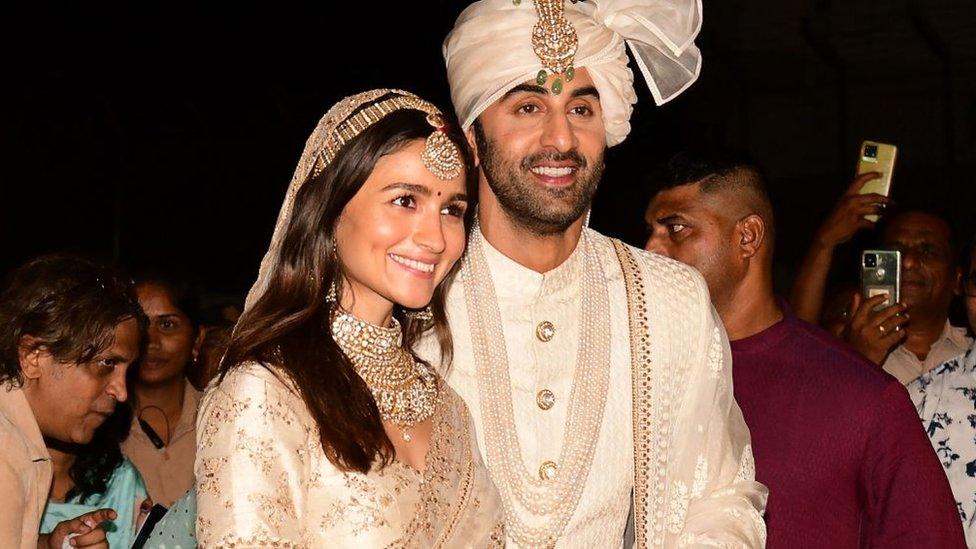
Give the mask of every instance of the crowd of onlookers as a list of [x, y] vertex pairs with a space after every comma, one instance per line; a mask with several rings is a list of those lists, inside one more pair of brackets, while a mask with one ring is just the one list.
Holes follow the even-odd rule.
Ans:
[[[736, 396], [751, 431], [759, 478], [771, 491], [767, 520], [798, 523], [806, 506], [843, 505], [837, 501], [790, 501], [791, 485], [822, 482], [814, 471], [797, 477], [806, 462], [838, 468], [828, 475], [875, 475], [866, 481], [899, 487], [889, 494], [886, 518], [893, 524], [943, 521], [929, 503], [928, 510], [909, 505], [948, 480], [970, 544], [976, 543], [969, 524], [976, 519], [976, 355], [970, 330], [976, 329], [976, 241], [963, 238], [944, 215], [906, 205], [896, 210], [886, 196], [858, 193], [871, 174], [855, 179], [813, 237], [787, 298], [777, 296], [771, 283], [776, 220], [760, 169], [740, 159], [683, 155], [673, 159], [647, 210], [648, 249], [694, 266], [703, 274], [732, 346]], [[12, 496], [0, 498], [0, 539], [27, 539], [40, 533], [41, 546], [130, 546], [140, 525], [160, 506], [172, 509], [147, 532], [192, 544], [196, 407], [206, 384], [216, 376], [238, 312], [232, 303], [203, 310], [192, 284], [156, 269], [128, 274], [76, 257], [55, 255], [34, 259], [7, 275], [0, 297], [0, 447], [0, 486]], [[860, 231], [875, 228], [868, 214], [878, 214], [877, 247], [901, 251], [900, 301], [881, 307], [887, 296], [864, 297], [857, 282], [829, 281], [834, 253]], [[949, 311], [957, 296], [964, 300], [970, 326], [952, 326]], [[43, 516], [38, 524], [26, 517]]]
[[[970, 546], [976, 545], [976, 529], [970, 524], [976, 512], [976, 384], [973, 344], [965, 329], [948, 322], [950, 303], [964, 293], [971, 323], [976, 327], [976, 289], [974, 285], [976, 243], [962, 247], [949, 219], [929, 210], [890, 207], [891, 200], [878, 194], [859, 195], [862, 186], [878, 174], [865, 174], [855, 179], [821, 227], [816, 230], [806, 259], [798, 271], [788, 301], [774, 295], [772, 271], [776, 220], [761, 169], [735, 156], [684, 154], [670, 161], [662, 188], [650, 202], [645, 218], [651, 232], [645, 248], [696, 267], [702, 274], [730, 339], [735, 396], [751, 433], [758, 480], [770, 489], [766, 513], [769, 545], [789, 547], [806, 538], [798, 532], [816, 532], [824, 509], [830, 509], [832, 532], [823, 539], [858, 539], [866, 515], [876, 536], [907, 546], [957, 546], [960, 518]], [[863, 296], [858, 280], [827, 282], [834, 252], [857, 232], [876, 225], [863, 216], [883, 214], [875, 231], [877, 249], [897, 250], [901, 253], [900, 299], [884, 294]]]
[[[0, 317], [5, 327], [2, 336], [0, 414], [8, 421], [0, 427], [4, 447], [18, 450], [5, 456], [5, 468], [0, 469], [0, 486], [19, 489], [19, 497], [3, 498], [0, 540], [21, 538], [21, 524], [25, 535], [40, 533], [42, 545], [60, 548], [66, 539], [80, 547], [106, 542], [112, 547], [129, 547], [156, 504], [167, 509], [178, 504], [185, 514], [169, 513], [153, 534], [192, 545], [196, 407], [202, 390], [214, 375], [239, 309], [228, 302], [202, 311], [195, 291], [187, 281], [158, 270], [136, 273], [134, 280], [114, 269], [72, 256], [54, 255], [32, 260], [11, 273], [0, 297]], [[23, 502], [44, 510], [40, 524], [30, 522]]]

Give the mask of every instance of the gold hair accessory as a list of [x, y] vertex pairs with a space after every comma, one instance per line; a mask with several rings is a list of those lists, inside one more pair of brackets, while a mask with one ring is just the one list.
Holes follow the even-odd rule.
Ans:
[[446, 125], [440, 111], [432, 104], [410, 93], [397, 90], [387, 90], [395, 96], [372, 104], [343, 119], [328, 136], [313, 172], [315, 176], [334, 159], [342, 147], [367, 129], [393, 112], [406, 109], [418, 110], [427, 113], [427, 122], [436, 129], [426, 140], [422, 160], [430, 172], [440, 179], [445, 180], [454, 179], [460, 175], [463, 165], [461, 154], [457, 147], [446, 134]]
[[427, 122], [435, 129], [425, 141], [425, 149], [421, 157], [428, 170], [441, 180], [450, 180], [459, 176], [463, 165], [460, 153], [454, 143], [448, 136], [446, 132], [446, 125], [440, 113], [428, 113]]
[[578, 46], [578, 36], [576, 30], [564, 14], [565, 0], [534, 0], [539, 19], [532, 29], [532, 48], [544, 67], [536, 76], [537, 85], [544, 86], [551, 73], [556, 77], [551, 87], [553, 94], [560, 94], [563, 88], [563, 78], [567, 82], [572, 81], [575, 75], [574, 61]]

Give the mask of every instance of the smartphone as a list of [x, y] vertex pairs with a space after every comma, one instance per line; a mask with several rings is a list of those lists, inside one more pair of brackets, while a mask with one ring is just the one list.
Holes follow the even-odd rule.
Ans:
[[160, 504], [155, 504], [150, 510], [148, 515], [142, 524], [130, 548], [131, 549], [143, 549], [148, 541], [153, 530], [156, 525], [166, 514], [168, 509]]
[[[860, 148], [860, 156], [857, 164], [856, 175], [860, 175], [869, 172], [881, 172], [881, 177], [867, 182], [862, 187], [858, 194], [867, 194], [874, 193], [889, 196], [891, 181], [898, 148], [894, 145], [871, 141], [863, 141]], [[878, 215], [868, 214], [863, 217], [873, 222], [878, 222]]]
[[896, 250], [864, 250], [861, 255], [861, 274], [862, 296], [866, 299], [882, 294], [887, 294], [888, 298], [873, 309], [876, 311], [894, 305], [900, 301], [901, 252]]

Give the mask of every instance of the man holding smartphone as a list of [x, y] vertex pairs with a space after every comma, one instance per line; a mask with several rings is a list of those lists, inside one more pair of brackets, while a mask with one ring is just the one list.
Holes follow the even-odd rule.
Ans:
[[734, 394], [752, 434], [757, 480], [770, 487], [766, 518], [768, 530], [767, 547], [864, 547], [948, 547], [966, 546], [948, 484], [903, 387], [824, 330], [800, 320], [774, 295], [772, 281], [774, 217], [762, 176], [756, 168], [738, 159], [684, 156], [671, 161], [667, 185], [651, 201], [646, 217], [651, 233], [646, 248], [694, 266], [704, 275], [714, 304], [728, 332], [733, 358]]
[[857, 295], [853, 305], [853, 313], [847, 335], [848, 342], [868, 358], [879, 365], [905, 385], [944, 362], [965, 352], [973, 341], [966, 336], [965, 329], [952, 326], [948, 319], [951, 302], [959, 290], [961, 272], [957, 260], [957, 244], [951, 225], [940, 215], [926, 210], [906, 210], [893, 216], [884, 227], [882, 242], [885, 248], [900, 250], [902, 256], [901, 303], [876, 311], [875, 307], [885, 301], [885, 295], [865, 300]]
[[[888, 297], [881, 294], [866, 300], [858, 293], [853, 296], [854, 302], [846, 311], [842, 336], [863, 355], [906, 384], [945, 361], [964, 352], [971, 344], [964, 330], [950, 325], [948, 321], [949, 307], [959, 280], [960, 272], [956, 265], [956, 247], [953, 229], [943, 216], [927, 210], [915, 209], [899, 212], [885, 223], [881, 241], [884, 248], [899, 249], [902, 253], [901, 302], [875, 311]], [[874, 228], [876, 223], [865, 216], [882, 214], [892, 202], [888, 197], [878, 194], [861, 194], [862, 187], [879, 177], [881, 173], [871, 172], [857, 176], [817, 232], [804, 261], [799, 268], [790, 296], [797, 318], [816, 324], [820, 319], [829, 273], [836, 248], [849, 240], [860, 230]]]

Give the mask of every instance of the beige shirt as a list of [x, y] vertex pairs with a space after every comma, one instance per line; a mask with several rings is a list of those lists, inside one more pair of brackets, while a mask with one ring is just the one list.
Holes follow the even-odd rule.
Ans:
[[196, 467], [198, 481], [196, 534], [201, 547], [362, 548], [494, 547], [502, 544], [502, 511], [498, 495], [488, 476], [473, 435], [470, 414], [461, 399], [444, 384], [433, 418], [433, 430], [423, 472], [397, 461], [364, 474], [339, 470], [325, 455], [314, 418], [284, 372], [274, 372], [258, 364], [250, 363], [233, 368], [219, 383], [210, 385], [200, 407]]
[[[731, 359], [725, 334], [711, 306], [703, 279], [691, 268], [640, 250], [633, 250], [643, 265], [652, 325], [648, 334], [653, 354], [655, 387], [669, 387], [645, 409], [632, 403], [632, 369], [628, 300], [623, 273], [609, 239], [591, 230], [608, 285], [611, 331], [609, 387], [593, 460], [576, 508], [555, 547], [559, 548], [622, 547], [635, 482], [633, 420], [636, 413], [669, 419], [657, 427], [665, 434], [654, 449], [651, 477], [661, 479], [650, 496], [653, 516], [647, 519], [655, 535], [649, 547], [704, 544], [762, 547], [765, 535], [761, 517], [766, 489], [754, 481], [753, 459], [747, 427], [731, 394]], [[506, 427], [516, 431], [526, 473], [536, 473], [547, 460], [559, 467], [580, 340], [588, 336], [580, 330], [583, 258], [580, 245], [562, 265], [542, 275], [519, 264], [482, 240], [499, 308], [507, 354], [515, 425]], [[467, 403], [474, 418], [479, 445], [486, 456], [486, 409], [479, 395], [479, 379], [465, 297], [464, 276], [458, 276], [448, 293], [446, 305], [454, 346], [454, 359], [446, 375], [449, 383]], [[434, 365], [439, 363], [436, 338], [425, 338], [417, 351]], [[552, 337], [546, 342], [536, 335], [541, 322], [552, 323]], [[487, 460], [493, 479], [501, 473]], [[676, 288], [686, 288], [687, 300]], [[511, 503], [519, 514], [518, 502]], [[509, 547], [518, 546], [509, 538]]]
[[916, 379], [924, 373], [966, 352], [972, 344], [973, 340], [966, 335], [966, 330], [962, 328], [951, 326], [947, 320], [943, 332], [930, 349], [924, 361], [919, 360], [915, 354], [902, 344], [890, 353], [883, 365], [884, 370], [898, 379], [901, 383], [906, 385]]
[[[169, 507], [192, 487], [194, 482], [193, 469], [196, 445], [196, 419], [201, 393], [186, 381], [186, 391], [180, 418], [174, 429], [168, 445], [161, 449], [155, 447], [138, 422], [138, 413], [134, 417], [129, 436], [122, 445], [122, 451], [134, 464], [144, 479], [149, 495], [154, 502]], [[161, 437], [165, 440], [165, 433], [160, 433]]]
[[53, 474], [51, 460], [32, 410], [21, 388], [0, 388], [0, 490], [4, 494], [0, 498], [0, 546], [7, 548], [36, 549], [40, 522], [47, 501]]

